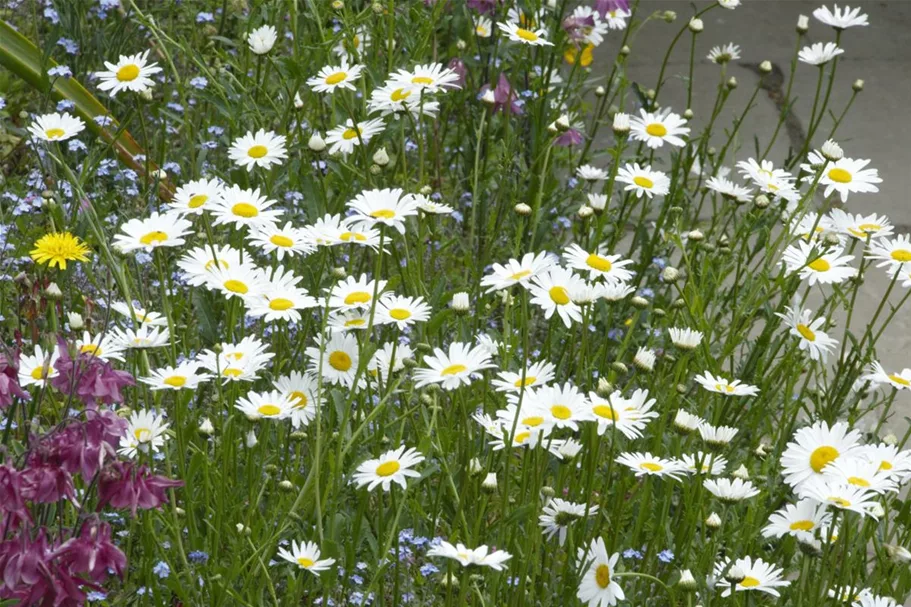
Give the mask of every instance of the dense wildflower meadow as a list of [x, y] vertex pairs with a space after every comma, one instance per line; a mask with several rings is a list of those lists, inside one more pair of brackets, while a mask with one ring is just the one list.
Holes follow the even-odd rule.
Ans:
[[[839, 80], [836, 70], [855, 27], [875, 27], [860, 8], [822, 6], [793, 25], [793, 60], [783, 66], [758, 61], [748, 102], [733, 102], [729, 66], [747, 52], [734, 43], [708, 49], [700, 35], [718, 14], [742, 19], [741, 0], [698, 1], [655, 13], [637, 0], [522, 0], [91, 1], [7, 0], [0, 12], [0, 273], [0, 606], [527, 605], [894, 607], [911, 594], [911, 509], [902, 488], [911, 476], [908, 424], [896, 412], [896, 395], [911, 387], [911, 369], [883, 367], [877, 345], [911, 293], [911, 238], [877, 211], [877, 159], [856, 158], [838, 133], [864, 83]], [[632, 82], [626, 68], [644, 29], [657, 30], [668, 48], [656, 82]], [[754, 141], [742, 129], [774, 74], [783, 75], [778, 125]], [[796, 81], [816, 83], [802, 136], [779, 158], [769, 152], [788, 137]], [[874, 274], [887, 286], [871, 308], [858, 306], [860, 286]], [[662, 93], [671, 78], [683, 83], [689, 102], [673, 108]], [[696, 87], [714, 91], [714, 106], [689, 107]], [[693, 79], [698, 62], [718, 64], [713, 82]], [[680, 51], [690, 62], [672, 67], [667, 58]], [[845, 106], [831, 92], [854, 89]]]

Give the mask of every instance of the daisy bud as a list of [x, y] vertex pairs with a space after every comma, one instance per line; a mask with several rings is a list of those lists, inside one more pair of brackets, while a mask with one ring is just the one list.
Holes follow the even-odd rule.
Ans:
[[606, 93], [606, 89], [602, 86], [597, 86], [594, 92], [597, 97], [603, 97]]
[[630, 303], [637, 309], [646, 309], [649, 305], [649, 301], [643, 297], [639, 296], [635, 296], [630, 299]]
[[606, 378], [602, 377], [598, 381], [598, 385], [596, 390], [597, 394], [603, 398], [607, 398], [613, 391], [614, 387]]
[[677, 16], [676, 12], [669, 10], [665, 10], [662, 16], [664, 20], [668, 23], [672, 23], [676, 20]]
[[818, 557], [822, 555], [822, 549], [821, 542], [810, 535], [801, 533], [797, 536], [798, 546], [802, 552], [808, 556], [814, 557]]
[[799, 15], [796, 29], [799, 34], [803, 34], [807, 32], [809, 28], [809, 18], [805, 15]]
[[372, 164], [369, 168], [370, 173], [373, 175], [379, 175], [382, 171], [382, 167], [376, 164]]
[[713, 512], [705, 519], [705, 525], [710, 529], [719, 529], [722, 523], [721, 519], [717, 513]]
[[347, 270], [343, 267], [336, 267], [332, 269], [332, 275], [339, 279], [344, 279], [347, 275]]
[[655, 89], [648, 89], [646, 92], [646, 97], [650, 100], [654, 100], [657, 93]]
[[496, 104], [496, 100], [494, 94], [492, 90], [489, 89], [483, 93], [480, 99], [484, 103], [492, 106]]
[[590, 207], [586, 205], [581, 205], [577, 213], [581, 219], [586, 219], [590, 217], [594, 214], [594, 210]]
[[771, 73], [773, 68], [771, 62], [766, 60], [759, 63], [759, 70], [761, 74], [766, 74]]
[[823, 242], [828, 245], [835, 246], [840, 245], [841, 241], [838, 234], [833, 232], [828, 232], [824, 235]]
[[85, 327], [84, 320], [81, 314], [77, 312], [67, 312], [67, 318], [71, 329], [75, 330], [79, 330]]
[[251, 51], [255, 54], [260, 55], [268, 53], [273, 47], [277, 39], [277, 33], [274, 27], [270, 26], [263, 26], [251, 31], [247, 37], [247, 42]]
[[614, 133], [618, 135], [624, 135], [630, 132], [630, 118], [628, 114], [621, 112], [614, 113], [612, 128]]
[[753, 452], [757, 457], [764, 458], [767, 454], [767, 450], [768, 446], [764, 443], [760, 443]]
[[683, 384], [677, 384], [675, 388], [678, 393], [681, 394], [685, 394], [688, 392], [688, 388]]
[[467, 292], [458, 292], [453, 295], [450, 305], [452, 309], [458, 313], [467, 313], [470, 308], [469, 296]]
[[555, 123], [557, 128], [560, 132], [564, 132], [570, 129], [570, 124], [568, 116], [565, 114], [559, 117]]
[[519, 203], [515, 205], [514, 210], [517, 214], [523, 216], [529, 216], [532, 212], [532, 208], [528, 205], [524, 203]]
[[611, 369], [620, 374], [624, 374], [628, 373], [628, 369], [626, 365], [621, 362], [617, 361], [611, 363]]
[[897, 436], [893, 433], [890, 433], [882, 438], [882, 442], [888, 445], [893, 446], [897, 444], [898, 440]]
[[419, 342], [415, 347], [415, 349], [423, 354], [431, 354], [433, 351], [433, 347], [429, 344], [425, 342]]
[[433, 189], [429, 185], [425, 185], [420, 188], [419, 193], [425, 196], [429, 196], [433, 193]]
[[176, 514], [181, 517], [185, 515], [186, 511], [182, 508], [178, 507], [175, 507], [174, 510], [175, 514]]
[[640, 347], [635, 354], [633, 361], [635, 366], [641, 370], [646, 371], [652, 371], [656, 360], [656, 356], [653, 350], [646, 349]]
[[599, 214], [605, 209], [607, 201], [607, 196], [602, 194], [594, 194], [590, 193], [588, 196], [588, 204], [595, 212]]
[[863, 90], [864, 86], [864, 80], [862, 79], [858, 79], [853, 83], [852, 88], [855, 92], [859, 92]]
[[692, 18], [689, 23], [688, 26], [691, 32], [696, 33], [701, 33], [704, 29], [704, 23], [701, 19], [697, 18]]
[[746, 467], [742, 463], [732, 474], [733, 477], [738, 478], [742, 480], [749, 480], [749, 473]]
[[698, 586], [696, 581], [692, 573], [689, 569], [685, 569], [680, 572], [680, 578], [677, 583], [680, 588], [686, 591], [692, 591], [696, 590]]
[[671, 266], [666, 266], [662, 272], [661, 277], [664, 282], [673, 284], [675, 282], [679, 279], [680, 273], [678, 269]]
[[769, 206], [770, 202], [769, 198], [764, 194], [759, 194], [754, 200], [754, 204], [757, 208], [761, 209], [765, 209]]
[[302, 109], [304, 105], [304, 103], [298, 91], [297, 93], [296, 91], [295, 96], [293, 102], [295, 109]]
[[[653, 315], [659, 318], [661, 318], [665, 317], [667, 313], [664, 309], [660, 308], [655, 308], [651, 311]], [[669, 360], [673, 360], [669, 357], [668, 356]]]
[[896, 563], [903, 564], [911, 562], [911, 551], [901, 546], [889, 544], [883, 544], [883, 547], [890, 558]]
[[543, 486], [541, 490], [541, 494], [546, 498], [550, 498], [554, 497], [556, 493], [554, 489], [552, 487], [548, 486]]
[[556, 121], [551, 123], [550, 123], [547, 128], [550, 133], [555, 134], [560, 132], [557, 125]]
[[483, 471], [483, 466], [479, 458], [475, 457], [470, 460], [469, 467], [469, 473], [472, 475], [477, 475]]
[[686, 303], [684, 299], [682, 298], [677, 298], [671, 305], [672, 309], [681, 309], [685, 307], [686, 307]]
[[680, 408], [676, 413], [673, 424], [677, 430], [684, 434], [691, 433], [697, 430], [700, 422], [700, 418]]
[[619, 55], [624, 57], [628, 56], [631, 52], [631, 48], [627, 45], [625, 45], [619, 50]]
[[312, 151], [317, 152], [321, 152], [327, 148], [326, 143], [318, 132], [314, 132], [311, 136], [308, 141], [308, 148]]
[[340, 10], [344, 8], [344, 2], [341, 0], [334, 0], [331, 4], [332, 8], [335, 10]]
[[302, 442], [307, 440], [308, 436], [306, 432], [299, 431], [295, 431], [290, 434], [290, 440], [297, 442]]
[[736, 78], [732, 76], [727, 82], [726, 85], [729, 90], [733, 90], [737, 88], [738, 84]]
[[497, 478], [495, 473], [491, 472], [486, 475], [486, 476], [482, 482], [482, 488], [487, 492], [492, 493], [497, 490]]
[[457, 575], [453, 574], [445, 574], [439, 581], [440, 585], [444, 588], [451, 586], [455, 588], [459, 587], [459, 580]]
[[48, 299], [54, 300], [58, 300], [62, 298], [63, 294], [58, 286], [55, 282], [51, 282], [47, 287], [44, 292], [44, 297]]
[[372, 157], [373, 162], [381, 167], [385, 166], [389, 163], [390, 159], [388, 155], [385, 147], [382, 147], [374, 153]]
[[836, 162], [844, 157], [843, 151], [839, 144], [831, 140], [826, 140], [821, 149], [821, 152], [824, 157], [832, 162]]
[[237, 523], [235, 527], [238, 533], [241, 534], [246, 535], [250, 535], [251, 533], [252, 532], [250, 528], [242, 523]]
[[683, 116], [686, 120], [690, 120], [694, 117], [694, 113], [692, 109], [688, 108], [684, 111]]
[[286, 479], [279, 482], [278, 487], [283, 491], [290, 492], [294, 490], [294, 486], [292, 482]]
[[211, 436], [215, 433], [215, 429], [210, 419], [205, 417], [201, 422], [198, 428], [199, 433], [205, 436]]
[[456, 44], [458, 50], [463, 51], [467, 48], [467, 45], [465, 41], [461, 39], [459, 39]]
[[697, 229], [690, 231], [687, 235], [689, 240], [691, 240], [695, 242], [699, 242], [703, 240], [704, 236], [703, 232]]
[[383, 15], [386, 11], [386, 10], [382, 3], [378, 2], [374, 2], [371, 7], [374, 13], [378, 15]]
[[738, 565], [733, 565], [727, 572], [724, 576], [727, 581], [733, 585], [737, 584], [744, 580], [746, 576], [742, 569]]
[[246, 447], [251, 449], [257, 445], [258, 441], [256, 436], [254, 430], [251, 429], [247, 434], [245, 439], [245, 443]]
[[139, 93], [140, 96], [143, 100], [148, 101], [152, 101], [153, 99], [153, 95], [152, 90], [151, 88], [147, 88]]
[[885, 511], [881, 504], [877, 502], [873, 502], [873, 503], [868, 509], [869, 513], [875, 518], [879, 519], [885, 516]]

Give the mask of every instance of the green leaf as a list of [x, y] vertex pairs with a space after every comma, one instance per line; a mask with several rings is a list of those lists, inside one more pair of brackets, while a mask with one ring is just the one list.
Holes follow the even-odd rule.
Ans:
[[66, 99], [75, 103], [75, 113], [85, 121], [87, 128], [111, 146], [123, 163], [148, 181], [157, 181], [160, 197], [167, 201], [173, 197], [174, 189], [167, 179], [159, 180], [157, 166], [152, 163], [136, 161], [136, 155], [145, 156], [145, 152], [127, 131], [118, 127], [115, 119], [107, 128], [100, 125], [94, 120], [98, 116], [108, 116], [113, 119], [109, 110], [74, 78], [49, 78], [47, 71], [59, 64], [49, 58], [45, 58], [37, 47], [5, 21], [0, 20], [0, 64], [44, 94], [49, 94], [58, 99]]

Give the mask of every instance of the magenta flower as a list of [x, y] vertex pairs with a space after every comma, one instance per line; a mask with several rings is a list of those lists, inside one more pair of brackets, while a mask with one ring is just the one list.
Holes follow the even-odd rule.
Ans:
[[73, 423], [50, 436], [47, 440], [50, 444], [50, 449], [62, 467], [72, 474], [79, 473], [85, 482], [89, 483], [109, 458], [116, 459], [116, 452], [120, 438], [128, 425], [126, 421], [111, 411], [85, 411], [86, 421]]
[[54, 503], [65, 497], [74, 503], [78, 503], [76, 498], [75, 491], [71, 474], [60, 466], [59, 462], [52, 458], [48, 457], [49, 453], [42, 447], [31, 452], [26, 461], [26, 467], [21, 471], [22, 496], [25, 500], [40, 503]]
[[628, 12], [630, 4], [628, 0], [596, 0], [594, 8], [601, 16], [602, 18], [606, 18], [608, 14], [618, 10], [622, 10]]
[[60, 565], [75, 573], [86, 574], [97, 582], [103, 582], [108, 576], [108, 570], [112, 571], [121, 578], [126, 569], [127, 561], [125, 554], [111, 542], [111, 527], [107, 523], [96, 520], [85, 522], [78, 538], [72, 538], [65, 542], [52, 553], [51, 558], [57, 558]]
[[105, 404], [123, 403], [124, 398], [121, 391], [124, 387], [135, 385], [135, 381], [131, 373], [114, 369], [109, 363], [90, 354], [80, 354], [75, 359], [70, 356], [68, 346], [64, 340], [58, 339], [60, 356], [54, 366], [60, 374], [51, 380], [53, 386], [64, 394], [73, 393], [86, 407], [95, 408], [98, 403]]
[[463, 60], [455, 56], [449, 62], [447, 66], [451, 70], [458, 75], [458, 80], [453, 83], [461, 88], [466, 81], [467, 73], [467, 68]]
[[102, 471], [99, 480], [98, 492], [99, 496], [98, 510], [102, 509], [106, 505], [110, 504], [114, 508], [129, 508], [134, 517], [138, 508], [147, 509], [156, 508], [167, 502], [166, 489], [183, 486], [183, 482], [152, 474], [147, 466], [143, 465], [136, 468], [132, 462], [123, 462], [117, 461]]
[[0, 409], [5, 409], [11, 405], [14, 397], [22, 399], [29, 399], [30, 397], [28, 393], [22, 389], [18, 382], [19, 352], [15, 351], [12, 355], [6, 354], [0, 354]]
[[468, 7], [479, 12], [481, 14], [485, 14], [493, 12], [496, 8], [499, 0], [467, 0]]
[[[494, 98], [495, 102], [493, 106], [495, 111], [506, 109], [510, 113], [518, 115], [523, 114], [523, 110], [518, 98], [517, 94], [512, 87], [505, 74], [501, 73], [496, 88], [493, 89]], [[483, 95], [490, 90], [490, 86], [486, 84], [481, 89], [480, 94]]]
[[23, 497], [21, 473], [10, 465], [0, 465], [0, 514], [0, 522], [4, 529], [14, 529], [23, 523], [31, 521], [31, 517], [25, 505], [25, 501]]

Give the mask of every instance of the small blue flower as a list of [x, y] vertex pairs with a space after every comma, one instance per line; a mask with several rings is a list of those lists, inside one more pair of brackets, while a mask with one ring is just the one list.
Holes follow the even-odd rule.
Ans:
[[196, 23], [213, 23], [215, 20], [213, 13], [207, 12], [199, 12], [196, 16]]
[[206, 552], [202, 551], [192, 551], [187, 555], [189, 562], [196, 564], [206, 564], [209, 558], [209, 556]]
[[57, 102], [56, 108], [58, 112], [64, 112], [73, 110], [75, 108], [75, 104], [73, 101], [66, 99]]
[[70, 39], [66, 38], [60, 38], [57, 42], [57, 46], [62, 46], [67, 54], [75, 55], [79, 52], [79, 48], [78, 44], [74, 41]]
[[161, 579], [167, 578], [170, 574], [170, 568], [168, 564], [163, 561], [159, 561], [153, 568], [153, 573]]
[[64, 65], [59, 65], [51, 68], [47, 72], [49, 76], [55, 77], [70, 78], [73, 74], [71, 70], [68, 66]]
[[642, 552], [631, 548], [626, 550], [622, 554], [623, 557], [629, 559], [642, 560], [643, 556]]
[[201, 90], [206, 88], [208, 84], [208, 80], [205, 77], [199, 76], [191, 79], [189, 83], [194, 88]]
[[671, 563], [674, 559], [674, 555], [672, 551], [668, 550], [663, 550], [657, 555], [659, 560], [664, 563]]
[[435, 573], [439, 572], [439, 570], [434, 564], [428, 563], [420, 567], [420, 573], [426, 577]]

